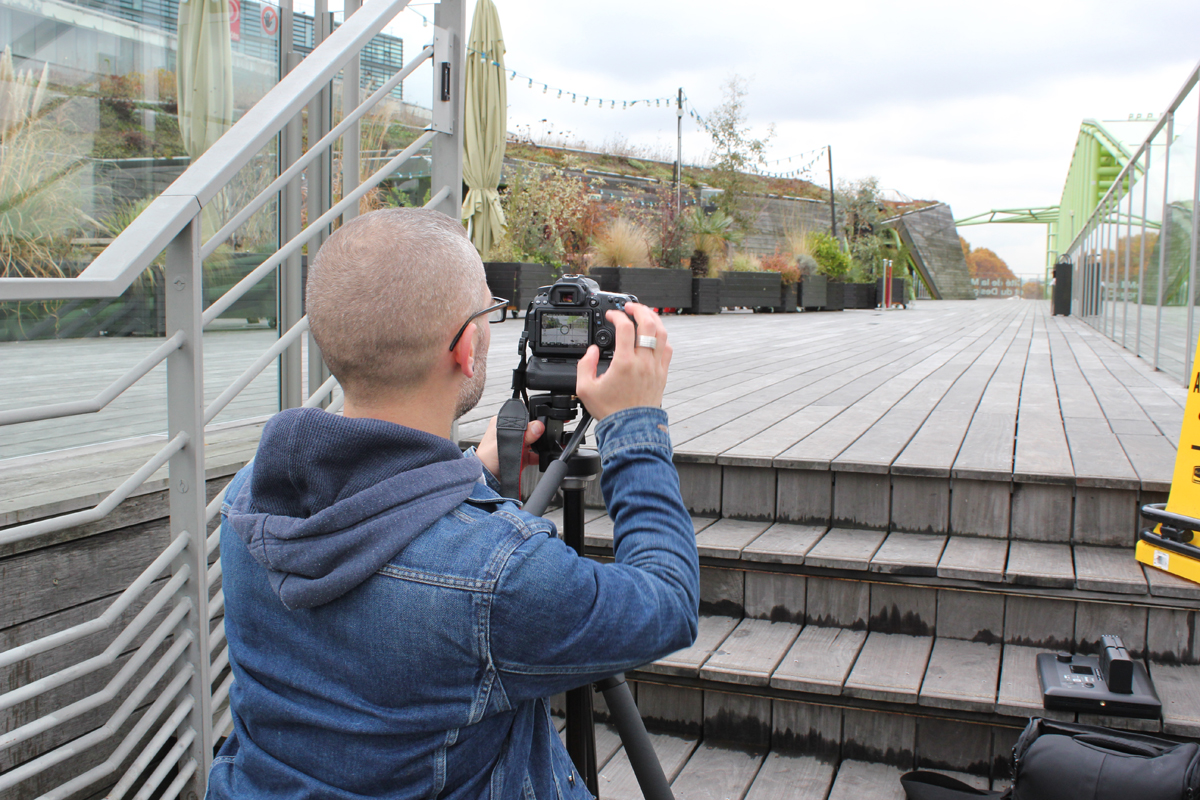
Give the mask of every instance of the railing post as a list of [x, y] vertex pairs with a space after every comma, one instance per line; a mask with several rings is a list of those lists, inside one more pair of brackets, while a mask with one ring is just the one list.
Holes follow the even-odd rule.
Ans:
[[[1164, 296], [1165, 268], [1167, 259], [1169, 224], [1169, 209], [1170, 147], [1173, 136], [1173, 112], [1169, 112], [1165, 133], [1163, 180], [1163, 201], [1158, 240], [1159, 255], [1153, 365], [1155, 369], [1159, 369], [1161, 339], [1162, 311]], [[1191, 365], [1184, 364], [1184, 382], [1186, 383], [1186, 374]]]
[[[284, 260], [279, 269], [279, 315], [277, 326], [280, 335], [290, 329], [302, 316], [302, 301], [303, 295], [301, 255], [297, 253]], [[280, 408], [298, 407], [304, 403], [302, 376], [302, 347], [298, 342], [282, 354], [280, 360]], [[280, 244], [289, 241], [302, 231], [301, 177], [297, 176], [280, 193]], [[280, 136], [280, 170], [285, 170], [302, 156], [303, 137], [302, 122], [298, 114], [284, 126]], [[291, 48], [291, 10], [285, 7], [281, 16], [284, 22], [281, 28], [286, 35], [286, 52], [283, 62], [287, 73], [296, 68], [303, 58]]]
[[[332, 153], [327, 148], [306, 169], [308, 218], [315, 221], [332, 207]], [[325, 137], [332, 128], [333, 93], [331, 84], [324, 87], [308, 105], [308, 140], [311, 146]], [[316, 342], [309, 333], [304, 336], [307, 343], [307, 392], [304, 392], [299, 405], [320, 387], [329, 375]], [[333, 32], [333, 15], [328, 12], [328, 0], [317, 0], [314, 18], [314, 48]], [[318, 251], [330, 234], [329, 225], [316, 230], [308, 243], [308, 262], [310, 269]], [[344, 75], [343, 92], [347, 88]]]
[[[444, 187], [450, 189], [447, 197], [432, 207], [456, 219], [461, 219], [463, 154], [462, 135], [463, 84], [465, 69], [465, 43], [463, 34], [466, 14], [465, 0], [441, 0], [435, 8], [435, 25], [443, 31], [435, 31], [435, 36], [444, 35], [449, 40], [441, 44], [449, 49], [439, 48], [435, 39], [435, 48], [438, 52], [433, 64], [433, 97], [434, 129], [444, 132], [432, 141], [431, 192], [435, 195]], [[443, 60], [449, 64], [448, 99], [443, 99]]]
[[165, 317], [168, 334], [184, 333], [185, 343], [167, 358], [168, 437], [186, 433], [190, 441], [169, 460], [169, 503], [171, 536], [188, 533], [189, 544], [175, 560], [174, 571], [186, 565], [191, 571], [179, 594], [191, 601], [191, 610], [176, 632], [177, 637], [189, 632], [194, 637], [183, 658], [194, 667], [188, 690], [195, 701], [187, 723], [197, 733], [189, 752], [199, 768], [181, 795], [186, 800], [203, 798], [213, 748], [209, 643], [210, 624], [208, 610], [206, 504], [203, 419], [204, 411], [202, 335], [202, 263], [200, 257], [200, 212], [171, 242], [166, 250], [165, 293]]

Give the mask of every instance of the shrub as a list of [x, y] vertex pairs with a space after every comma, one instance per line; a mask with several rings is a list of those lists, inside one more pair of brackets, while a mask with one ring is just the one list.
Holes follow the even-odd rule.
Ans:
[[760, 265], [762, 270], [780, 273], [782, 284], [788, 285], [797, 283], [801, 277], [801, 271], [795, 260], [782, 253], [777, 249], [774, 254], [760, 258]]
[[755, 272], [762, 271], [762, 266], [759, 259], [749, 254], [736, 254], [729, 262], [727, 267], [728, 271], [739, 272]]
[[559, 168], [536, 165], [527, 165], [510, 176], [502, 201], [506, 219], [506, 234], [487, 257], [498, 261], [498, 253], [504, 253], [510, 260], [528, 260], [550, 264], [566, 264], [575, 271], [583, 271], [589, 243], [600, 221], [602, 209], [589, 198], [589, 184]]
[[808, 238], [811, 255], [816, 262], [820, 273], [833, 280], [842, 280], [850, 273], [850, 261], [846, 253], [842, 250], [838, 241], [832, 235], [822, 232], [810, 232]]
[[644, 227], [624, 217], [616, 217], [594, 237], [593, 258], [593, 265], [611, 267], [648, 267], [652, 266], [648, 236]]

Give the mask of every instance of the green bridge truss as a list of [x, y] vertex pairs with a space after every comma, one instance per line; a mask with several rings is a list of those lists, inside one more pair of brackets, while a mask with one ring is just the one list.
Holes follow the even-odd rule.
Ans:
[[[1049, 285], [1049, 272], [1061, 252], [1073, 241], [1133, 155], [1128, 147], [1096, 120], [1087, 119], [1081, 124], [1059, 205], [993, 210], [954, 221], [957, 227], [990, 224], [1038, 224], [1047, 226], [1046, 285]], [[1139, 165], [1131, 172], [1135, 181], [1142, 173]], [[1122, 189], [1128, 189], [1128, 176]]]

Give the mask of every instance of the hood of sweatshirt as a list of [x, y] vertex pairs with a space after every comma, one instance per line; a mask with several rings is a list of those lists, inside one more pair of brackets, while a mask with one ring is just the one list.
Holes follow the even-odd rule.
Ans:
[[347, 419], [319, 409], [282, 410], [266, 424], [253, 464], [250, 480], [242, 484], [225, 517], [246, 545], [253, 558], [266, 568], [272, 588], [288, 608], [308, 608], [328, 603], [357, 587], [405, 548], [416, 537], [467, 498], [483, 472], [479, 459], [465, 456], [449, 440], [389, 422], [371, 419]]

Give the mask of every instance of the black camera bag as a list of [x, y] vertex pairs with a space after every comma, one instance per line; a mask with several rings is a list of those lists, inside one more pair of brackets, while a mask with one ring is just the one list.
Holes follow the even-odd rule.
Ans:
[[908, 800], [966, 800], [978, 797], [1000, 797], [1015, 800], [1200, 800], [1200, 746], [1194, 743], [1179, 743], [1148, 736], [1105, 728], [1034, 718], [1029, 723], [1013, 748], [1013, 786], [1003, 793], [982, 791], [942, 774], [923, 771], [910, 772], [902, 776], [901, 781]]

